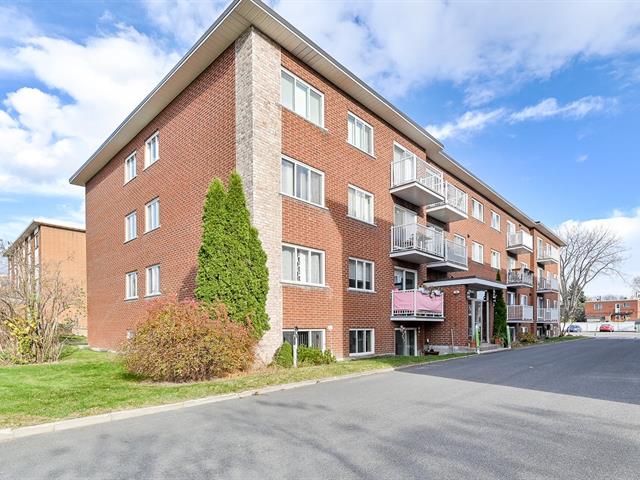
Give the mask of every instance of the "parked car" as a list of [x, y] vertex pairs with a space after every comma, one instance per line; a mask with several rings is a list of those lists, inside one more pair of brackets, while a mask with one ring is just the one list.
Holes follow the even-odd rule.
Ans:
[[571, 333], [577, 333], [582, 332], [582, 330], [581, 326], [574, 324], [573, 324], [568, 327], [567, 331]]
[[600, 332], [614, 332], [615, 330], [614, 326], [611, 324], [602, 324], [599, 329]]

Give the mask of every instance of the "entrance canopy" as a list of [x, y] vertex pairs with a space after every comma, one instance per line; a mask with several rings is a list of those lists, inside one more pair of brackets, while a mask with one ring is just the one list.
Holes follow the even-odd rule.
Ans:
[[477, 277], [467, 277], [463, 278], [459, 278], [424, 282], [424, 287], [428, 288], [441, 287], [460, 286], [464, 285], [473, 289], [506, 289], [506, 285], [496, 281], [492, 281]]

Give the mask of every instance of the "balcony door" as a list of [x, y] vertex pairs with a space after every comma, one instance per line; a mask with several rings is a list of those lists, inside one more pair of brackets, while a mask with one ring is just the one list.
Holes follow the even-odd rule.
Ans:
[[405, 356], [413, 356], [417, 355], [417, 336], [415, 328], [395, 328], [395, 354]]
[[408, 269], [397, 267], [394, 270], [394, 287], [399, 290], [412, 290], [417, 288], [417, 271], [415, 270]]
[[417, 222], [417, 214], [410, 210], [396, 205], [394, 209], [394, 226], [400, 226], [418, 223]]
[[394, 170], [393, 174], [394, 178], [394, 184], [397, 185], [411, 181], [416, 179], [416, 158], [415, 156], [398, 145], [394, 145]]

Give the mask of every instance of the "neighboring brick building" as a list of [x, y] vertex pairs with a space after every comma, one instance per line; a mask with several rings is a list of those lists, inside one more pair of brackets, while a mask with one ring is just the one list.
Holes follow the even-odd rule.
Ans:
[[631, 321], [640, 320], [640, 299], [606, 300], [596, 300], [585, 301], [585, 315], [587, 320], [608, 321], [614, 322], [619, 321]]
[[[81, 289], [84, 297], [86, 290], [86, 254], [85, 229], [77, 225], [56, 221], [35, 219], [29, 225], [7, 249], [4, 254], [8, 259], [8, 281], [11, 282], [19, 269], [16, 258], [22, 263], [26, 258], [28, 268], [33, 268], [36, 275], [46, 271], [53, 272], [59, 272], [63, 281], [72, 287]], [[74, 310], [73, 316], [75, 321], [74, 333], [86, 335], [87, 331], [87, 319], [84, 309]]]
[[520, 333], [557, 324], [557, 248], [563, 244], [552, 231], [528, 217], [444, 153], [442, 145], [261, 2], [235, 1], [170, 73], [70, 180], [86, 187], [88, 275], [89, 343], [97, 347], [117, 348], [142, 317], [150, 298], [192, 298], [201, 230], [201, 210], [209, 182], [216, 177], [226, 180], [234, 168], [242, 175], [251, 215], [268, 256], [270, 290], [267, 307], [272, 327], [261, 343], [261, 354], [266, 360], [297, 325], [304, 343], [331, 349], [339, 358], [362, 354], [419, 353], [428, 339], [432, 345], [468, 347], [472, 325], [482, 325], [482, 342], [491, 341], [493, 290], [509, 291], [509, 323]]

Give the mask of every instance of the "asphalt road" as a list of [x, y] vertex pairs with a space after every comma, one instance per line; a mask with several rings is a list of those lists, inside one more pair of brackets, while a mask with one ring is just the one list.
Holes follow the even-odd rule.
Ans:
[[597, 338], [466, 358], [394, 372], [329, 383], [131, 419], [85, 428], [37, 436], [0, 444], [0, 479], [184, 478], [261, 479], [317, 478], [442, 479], [634, 479], [640, 476], [640, 339], [605, 339]]

